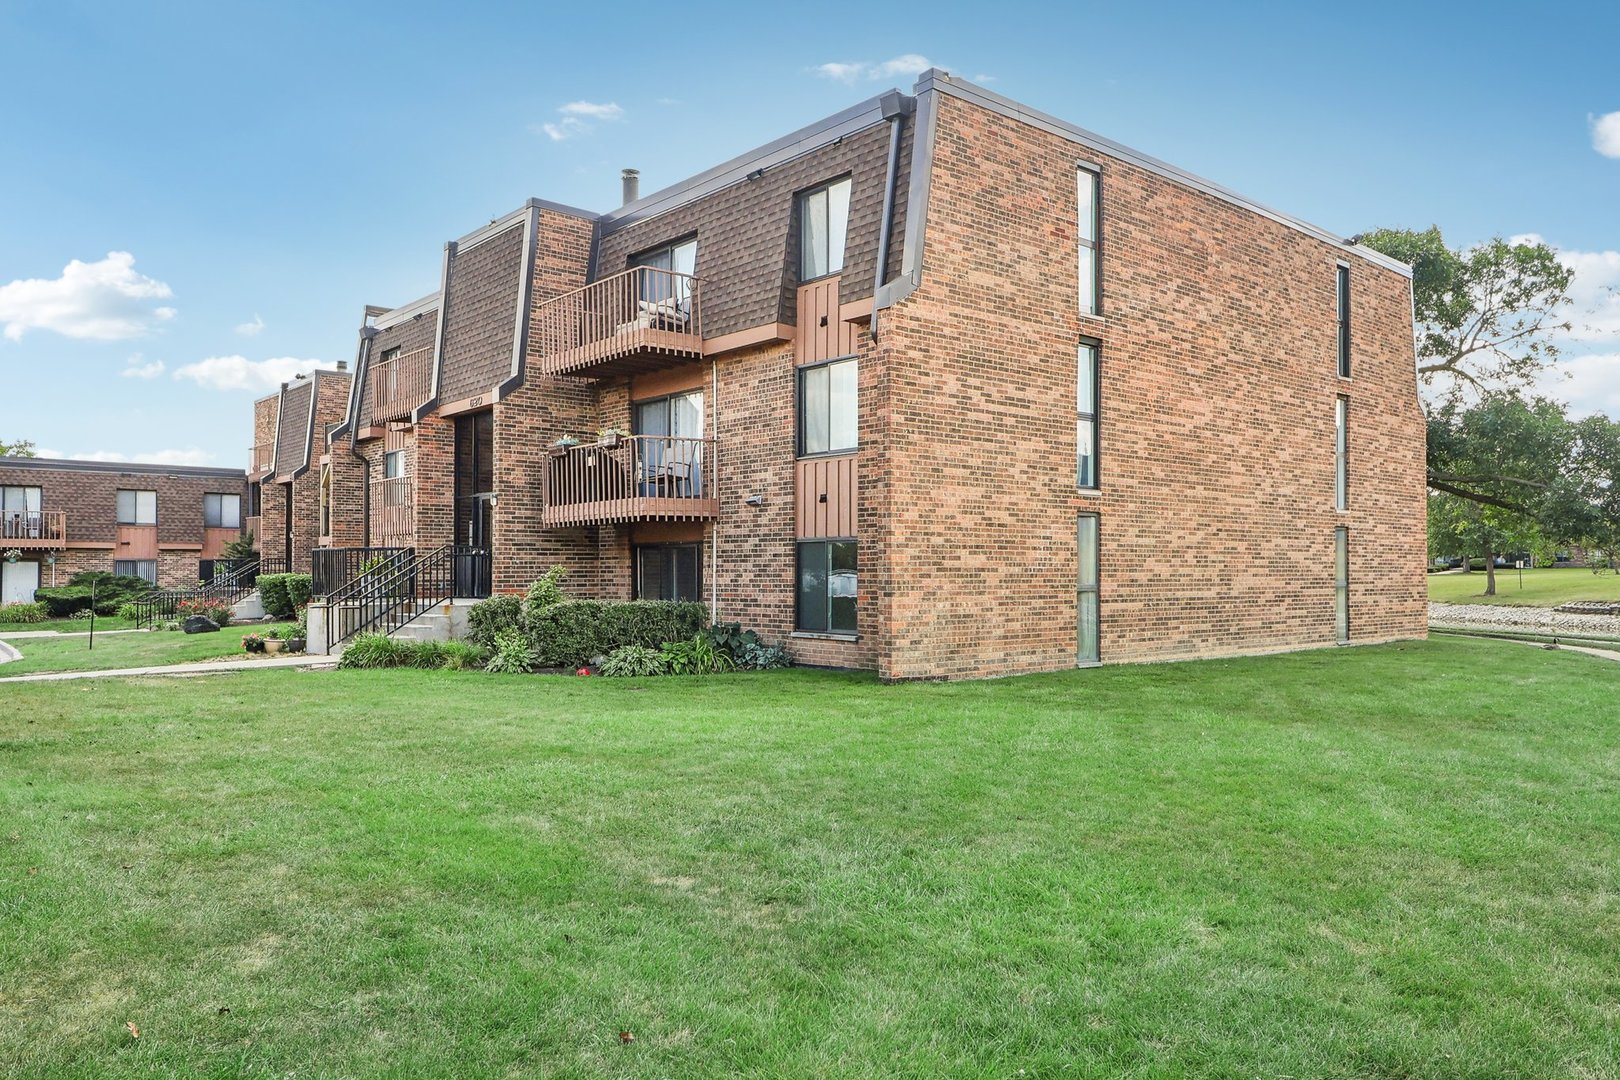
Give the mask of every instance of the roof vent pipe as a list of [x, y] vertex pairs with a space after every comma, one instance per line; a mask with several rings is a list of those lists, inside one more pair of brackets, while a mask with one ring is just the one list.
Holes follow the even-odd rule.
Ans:
[[336, 371], [343, 372], [347, 371], [348, 365], [347, 360], [340, 360], [336, 362]]
[[626, 168], [621, 171], [623, 204], [628, 204], [636, 201], [639, 197], [639, 170], [632, 168]]

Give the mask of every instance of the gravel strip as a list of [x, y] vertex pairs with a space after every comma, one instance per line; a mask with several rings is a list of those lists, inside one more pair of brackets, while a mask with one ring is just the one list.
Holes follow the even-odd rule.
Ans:
[[1427, 606], [1430, 625], [1491, 629], [1507, 628], [1543, 632], [1578, 633], [1620, 637], [1620, 616], [1583, 615], [1557, 612], [1551, 609], [1502, 605], [1455, 604], [1432, 602]]

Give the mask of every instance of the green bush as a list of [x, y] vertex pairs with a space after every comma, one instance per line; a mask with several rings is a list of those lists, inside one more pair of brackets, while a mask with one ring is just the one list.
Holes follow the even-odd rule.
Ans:
[[563, 567], [553, 567], [544, 573], [541, 577], [530, 584], [525, 600], [528, 611], [538, 612], [564, 601], [565, 597], [560, 586], [560, 581], [567, 569]]
[[154, 591], [153, 586], [140, 577], [114, 575], [103, 571], [85, 571], [72, 576], [66, 586], [38, 588], [35, 594], [36, 601], [45, 603], [52, 617], [68, 617], [91, 606], [91, 585], [95, 586], [95, 604], [98, 615], [114, 615], [122, 604], [142, 598]]
[[489, 598], [472, 606], [468, 613], [468, 626], [467, 641], [487, 649], [494, 646], [496, 636], [501, 630], [521, 628], [523, 619], [523, 601], [515, 595], [503, 595]]
[[217, 598], [197, 597], [179, 601], [175, 606], [175, 616], [182, 622], [191, 616], [200, 615], [211, 620], [220, 627], [228, 626], [231, 621], [233, 613], [231, 605]]
[[258, 577], [256, 582], [266, 614], [282, 618], [291, 617], [292, 605], [288, 594], [287, 579], [292, 575], [286, 574], [263, 574]]
[[453, 671], [476, 670], [482, 669], [490, 658], [489, 650], [474, 644], [458, 641], [451, 641], [441, 645], [442, 668]]
[[398, 640], [383, 634], [363, 633], [356, 636], [345, 648], [339, 660], [338, 668], [367, 669], [392, 668], [413, 666], [414, 655], [411, 648], [414, 643]]
[[599, 669], [599, 674], [610, 677], [658, 676], [668, 673], [668, 660], [660, 650], [638, 645], [625, 645], [614, 650], [605, 657]]
[[693, 635], [690, 639], [665, 643], [662, 651], [672, 674], [704, 675], [733, 670], [737, 664], [730, 655], [717, 648], [710, 639], [701, 633]]
[[286, 615], [292, 615], [299, 609], [307, 606], [310, 601], [312, 593], [312, 576], [308, 574], [295, 574], [286, 575], [286, 588], [290, 607]]
[[782, 645], [766, 645], [759, 643], [744, 645], [735, 657], [738, 667], [747, 670], [773, 670], [787, 667], [790, 663], [786, 650]]
[[702, 603], [669, 601], [606, 602], [591, 600], [559, 601], [541, 610], [525, 610], [525, 627], [542, 667], [576, 667], [606, 655], [623, 646], [632, 644], [656, 649], [667, 642], [685, 640], [702, 632], [707, 622], [707, 609]]
[[504, 673], [523, 674], [532, 673], [538, 665], [535, 649], [521, 631], [514, 627], [500, 631], [496, 636], [494, 652], [485, 666], [485, 670], [492, 673]]
[[135, 602], [128, 602], [120, 604], [116, 611], [116, 615], [121, 619], [132, 621], [136, 620], [142, 616], [142, 608]]
[[49, 617], [46, 604], [35, 602], [14, 602], [0, 607], [0, 623], [31, 624], [43, 622]]

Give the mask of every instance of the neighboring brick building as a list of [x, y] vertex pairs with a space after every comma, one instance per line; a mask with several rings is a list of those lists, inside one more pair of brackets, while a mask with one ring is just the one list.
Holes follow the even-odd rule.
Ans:
[[35, 588], [66, 583], [74, 573], [90, 570], [136, 575], [164, 586], [196, 585], [202, 560], [217, 558], [223, 546], [241, 535], [246, 475], [240, 470], [159, 465], [0, 457], [0, 553], [16, 552], [16, 562], [0, 555], [0, 604], [30, 600]]
[[[536, 199], [445, 247], [437, 292], [398, 309], [367, 308], [346, 421], [332, 436], [333, 503], [355, 545], [431, 550], [453, 542], [493, 552], [493, 589], [517, 590], [548, 566], [565, 565], [575, 594], [692, 597], [788, 646], [799, 662], [875, 669], [889, 678], [987, 676], [1100, 662], [1219, 655], [1424, 635], [1424, 430], [1416, 389], [1408, 268], [1132, 150], [935, 71], [923, 75], [911, 95], [889, 92], [665, 190], [600, 215]], [[276, 450], [278, 480], [299, 462]]]
[[[342, 361], [334, 371], [314, 371], [300, 376], [254, 403], [254, 441], [248, 478], [252, 487], [247, 527], [254, 535], [265, 569], [286, 567], [307, 573], [311, 551], [320, 546], [360, 546], [362, 536], [348, 486], [334, 478], [327, 437], [342, 422], [349, 409], [352, 377]], [[339, 512], [328, 513], [329, 505]]]

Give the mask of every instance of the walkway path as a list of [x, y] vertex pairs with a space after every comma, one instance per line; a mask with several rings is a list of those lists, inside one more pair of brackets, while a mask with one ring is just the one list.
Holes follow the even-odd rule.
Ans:
[[45, 681], [62, 681], [97, 678], [137, 676], [194, 676], [254, 669], [335, 666], [336, 661], [332, 657], [300, 655], [265, 659], [186, 663], [135, 668], [83, 671], [49, 672], [0, 678], [0, 684]]

